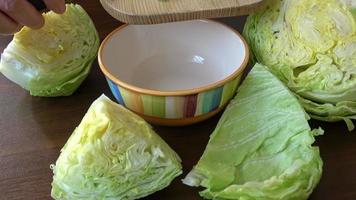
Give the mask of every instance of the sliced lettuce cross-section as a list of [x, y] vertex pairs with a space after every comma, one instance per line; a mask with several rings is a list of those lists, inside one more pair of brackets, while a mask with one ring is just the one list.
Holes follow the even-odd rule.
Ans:
[[276, 199], [290, 200], [306, 200], [318, 183], [322, 173], [322, 161], [317, 147], [312, 147], [314, 140], [314, 135], [322, 134], [322, 130], [311, 130], [307, 122], [308, 118], [302, 107], [290, 91], [273, 75], [262, 65], [257, 64], [240, 87], [237, 95], [228, 106], [211, 137], [203, 155], [197, 164], [183, 181], [186, 185], [195, 186], [202, 186], [207, 188], [199, 194], [205, 198], [219, 200], [271, 200]]
[[43, 28], [35, 30], [25, 27], [19, 32], [15, 34], [14, 38], [1, 55], [0, 70], [7, 78], [18, 84], [22, 87], [30, 91], [31, 95], [38, 96], [52, 97], [57, 96], [67, 96], [72, 94], [79, 86], [89, 73], [92, 63], [96, 56], [99, 45], [99, 37], [92, 20], [81, 6], [73, 4], [67, 4], [65, 13], [60, 15], [53, 12], [49, 12], [43, 15], [45, 19], [45, 24]]
[[356, 118], [356, 0], [270, 0], [267, 8], [249, 16], [244, 29], [244, 34], [254, 54], [256, 61], [265, 65], [296, 94], [306, 110], [313, 118], [325, 121], [339, 121], [344, 120], [351, 131], [354, 127], [352, 120]]
[[61, 200], [129, 200], [141, 198], [164, 188], [168, 186], [175, 177], [181, 174], [181, 161], [177, 154], [152, 130], [151, 126], [138, 116], [120, 105], [113, 102], [105, 96], [100, 96], [91, 106], [80, 124], [75, 130], [63, 148], [56, 164], [51, 166], [54, 174], [53, 178], [51, 195], [54, 199]]

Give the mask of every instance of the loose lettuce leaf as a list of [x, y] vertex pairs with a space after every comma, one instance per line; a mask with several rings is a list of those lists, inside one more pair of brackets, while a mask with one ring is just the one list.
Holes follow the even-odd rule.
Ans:
[[298, 200], [307, 199], [318, 183], [322, 173], [322, 161], [317, 147], [312, 147], [314, 140], [314, 135], [322, 134], [322, 129], [312, 130], [307, 123], [308, 118], [299, 102], [289, 90], [273, 75], [262, 65], [257, 64], [252, 70], [240, 87], [237, 95], [231, 102], [224, 113], [212, 135], [203, 155], [197, 164], [183, 181], [186, 185], [195, 186], [202, 186], [207, 188], [199, 194], [205, 198], [219, 200], [266, 200], [281, 199], [286, 200], [293, 199]]
[[35, 30], [25, 27], [18, 33], [16, 33], [12, 41], [1, 55], [0, 70], [6, 77], [26, 89], [30, 91], [31, 95], [51, 97], [56, 96], [67, 96], [72, 94], [79, 86], [89, 73], [92, 63], [96, 56], [99, 45], [99, 37], [92, 20], [81, 6], [72, 4], [67, 4], [65, 13], [61, 15], [51, 12], [44, 14], [45, 24], [43, 28]]
[[181, 161], [177, 154], [160, 138], [144, 120], [135, 114], [121, 106], [113, 102], [105, 96], [100, 96], [91, 106], [80, 124], [75, 130], [63, 148], [56, 164], [51, 166], [54, 174], [53, 178], [51, 195], [54, 199], [61, 200], [95, 200], [100, 199], [121, 200], [126, 200], [137, 199], [148, 195], [164, 188], [169, 185], [172, 180], [181, 173]]
[[326, 121], [334, 121], [345, 120], [351, 129], [353, 126], [351, 120], [356, 118], [356, 35], [356, 1], [343, 0], [271, 0], [269, 5], [266, 9], [249, 16], [244, 29], [244, 34], [254, 54], [256, 61], [265, 65], [294, 92], [299, 96], [304, 107], [314, 118]]
[[298, 99], [302, 103], [304, 107], [308, 112], [311, 117], [318, 120], [330, 122], [345, 121], [349, 130], [354, 130], [355, 126], [352, 120], [356, 120], [356, 100], [355, 102], [349, 101], [341, 101], [338, 103], [334, 104], [328, 103], [324, 103], [322, 104], [309, 100], [297, 95]]

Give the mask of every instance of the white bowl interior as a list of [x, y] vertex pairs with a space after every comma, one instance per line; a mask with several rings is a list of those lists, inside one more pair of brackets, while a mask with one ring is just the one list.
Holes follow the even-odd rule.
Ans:
[[236, 71], [242, 64], [246, 55], [244, 43], [238, 35], [230, 28], [222, 24], [213, 21], [205, 20], [190, 21], [153, 25], [129, 25], [116, 32], [111, 36], [103, 47], [102, 52], [102, 61], [110, 73], [118, 79], [126, 83], [137, 87], [161, 91], [172, 91], [193, 89], [206, 86], [224, 79]]

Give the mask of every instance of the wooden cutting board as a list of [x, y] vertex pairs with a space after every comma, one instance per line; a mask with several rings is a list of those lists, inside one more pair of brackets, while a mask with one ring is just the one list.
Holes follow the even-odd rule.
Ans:
[[100, 0], [101, 3], [106, 11], [115, 18], [120, 21], [131, 24], [151, 24], [164, 23], [178, 21], [190, 20], [206, 18], [226, 17], [244, 15], [248, 14], [264, 6], [267, 0]]

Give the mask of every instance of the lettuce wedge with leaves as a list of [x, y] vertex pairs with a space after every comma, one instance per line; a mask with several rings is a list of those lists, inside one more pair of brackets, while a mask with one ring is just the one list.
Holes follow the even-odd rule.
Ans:
[[57, 14], [53, 12], [49, 12], [43, 15], [45, 19], [45, 26], [38, 30], [35, 30], [25, 27], [19, 32], [15, 34], [13, 39], [1, 55], [0, 68], [1, 73], [11, 80], [27, 90], [29, 90], [31, 95], [48, 97], [63, 96], [71, 95], [80, 85], [90, 72], [91, 65], [95, 58], [99, 47], [99, 38], [95, 27], [91, 19], [86, 12], [80, 5], [72, 4], [67, 4], [65, 14]]
[[54, 174], [53, 178], [51, 195], [54, 199], [61, 200], [95, 200], [99, 199], [124, 200], [128, 200], [137, 199], [151, 194], [168, 186], [173, 179], [181, 173], [181, 161], [178, 155], [152, 130], [151, 126], [138, 116], [120, 105], [113, 102], [103, 95], [92, 104], [79, 126], [74, 131], [61, 151], [61, 153], [55, 164], [51, 166]]
[[272, 200], [276, 199], [291, 200], [298, 200], [307, 199], [318, 183], [322, 173], [322, 161], [317, 147], [312, 147], [315, 135], [323, 134], [321, 129], [311, 130], [307, 121], [308, 117], [294, 95], [272, 74], [262, 65], [257, 64], [252, 70], [240, 87], [236, 96], [228, 106], [211, 137], [204, 153], [198, 163], [183, 181], [186, 185], [195, 186], [202, 186], [207, 188], [199, 194], [205, 198], [219, 200]]

